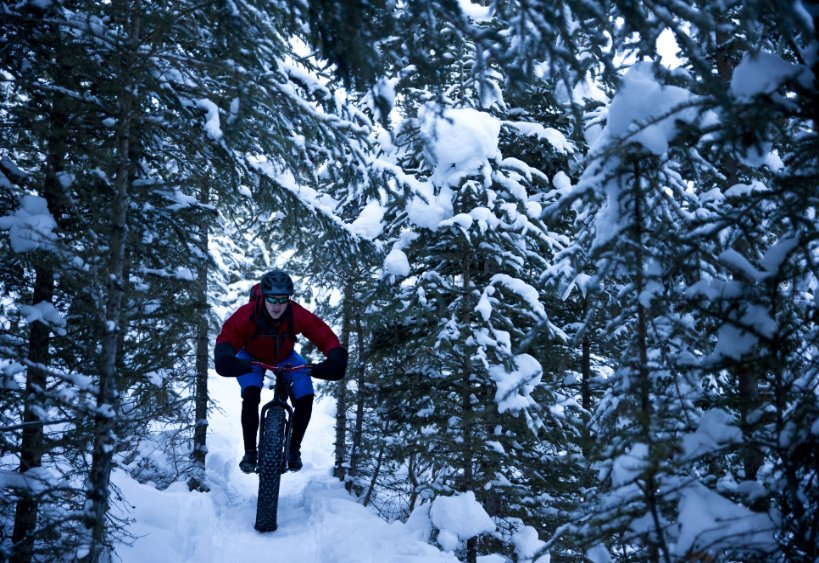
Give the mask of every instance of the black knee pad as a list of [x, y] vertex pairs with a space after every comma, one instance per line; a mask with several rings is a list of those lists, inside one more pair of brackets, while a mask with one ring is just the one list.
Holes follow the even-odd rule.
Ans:
[[250, 406], [254, 405], [258, 405], [260, 402], [261, 388], [254, 386], [249, 386], [244, 389], [241, 394], [242, 400]]

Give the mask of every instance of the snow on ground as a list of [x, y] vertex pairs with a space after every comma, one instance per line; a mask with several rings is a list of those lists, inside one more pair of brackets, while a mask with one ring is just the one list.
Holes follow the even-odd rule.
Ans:
[[[134, 520], [129, 531], [138, 538], [130, 545], [118, 545], [116, 554], [124, 563], [220, 563], [239, 560], [244, 563], [290, 561], [301, 563], [397, 563], [458, 562], [453, 554], [443, 552], [421, 540], [424, 531], [399, 522], [388, 524], [370, 510], [355, 502], [333, 476], [333, 400], [327, 397], [317, 401], [302, 449], [304, 467], [299, 473], [286, 473], [282, 479], [277, 532], [261, 533], [254, 531], [257, 485], [257, 475], [245, 475], [237, 467], [242, 453], [239, 390], [235, 381], [212, 375], [209, 383], [211, 394], [222, 411], [213, 410], [209, 422], [207, 470], [211, 492], [205, 493], [189, 492], [185, 483], [179, 482], [163, 491], [136, 482], [123, 471], [116, 471], [111, 478], [132, 508], [128, 516]], [[265, 390], [263, 400], [273, 392]]]

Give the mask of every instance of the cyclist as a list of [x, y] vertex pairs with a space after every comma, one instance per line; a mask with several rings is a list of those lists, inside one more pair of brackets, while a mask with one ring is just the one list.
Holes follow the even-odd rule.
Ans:
[[288, 469], [298, 471], [302, 466], [300, 447], [311, 416], [314, 393], [311, 377], [333, 381], [343, 379], [346, 370], [348, 354], [331, 328], [317, 316], [292, 300], [294, 287], [292, 279], [286, 272], [277, 269], [266, 273], [252, 289], [250, 301], [235, 311], [225, 322], [216, 340], [214, 355], [216, 372], [223, 377], [236, 377], [241, 389], [242, 406], [241, 419], [245, 452], [239, 466], [244, 473], [255, 472], [258, 458], [256, 440], [259, 423], [259, 408], [264, 368], [252, 365], [252, 360], [271, 365], [305, 365], [307, 361], [294, 350], [297, 335], [302, 334], [314, 344], [327, 358], [310, 370], [297, 370], [285, 373], [285, 380], [290, 383], [290, 398], [294, 408], [291, 442], [287, 458]]

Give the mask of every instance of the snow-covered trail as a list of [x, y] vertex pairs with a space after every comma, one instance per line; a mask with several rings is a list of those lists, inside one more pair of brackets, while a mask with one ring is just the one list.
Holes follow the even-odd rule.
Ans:
[[[190, 492], [182, 481], [163, 491], [133, 481], [122, 471], [115, 472], [112, 479], [132, 508], [128, 516], [134, 520], [129, 529], [137, 538], [132, 546], [118, 545], [117, 556], [127, 563], [190, 563], [256, 562], [341, 563], [394, 562], [399, 563], [458, 562], [455, 557], [423, 542], [424, 531], [399, 522], [388, 524], [368, 509], [355, 502], [332, 475], [333, 457], [333, 401], [327, 397], [316, 402], [311, 423], [302, 448], [304, 467], [299, 473], [286, 473], [282, 479], [277, 531], [263, 534], [253, 530], [258, 482], [256, 475], [245, 475], [237, 468], [241, 452], [240, 401], [237, 382], [212, 375], [209, 382], [211, 393], [220, 410], [211, 413], [208, 440], [207, 473], [211, 491], [207, 493]], [[272, 392], [266, 389], [262, 398], [266, 401]]]

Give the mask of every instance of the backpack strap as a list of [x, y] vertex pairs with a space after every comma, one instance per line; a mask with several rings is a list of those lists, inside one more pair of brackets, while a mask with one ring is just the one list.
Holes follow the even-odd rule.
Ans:
[[260, 284], [256, 283], [250, 290], [249, 301], [254, 303], [254, 311], [251, 317], [255, 328], [251, 339], [255, 339], [261, 333], [260, 321], [263, 317], [263, 312], [262, 308], [264, 304], [261, 291]]

